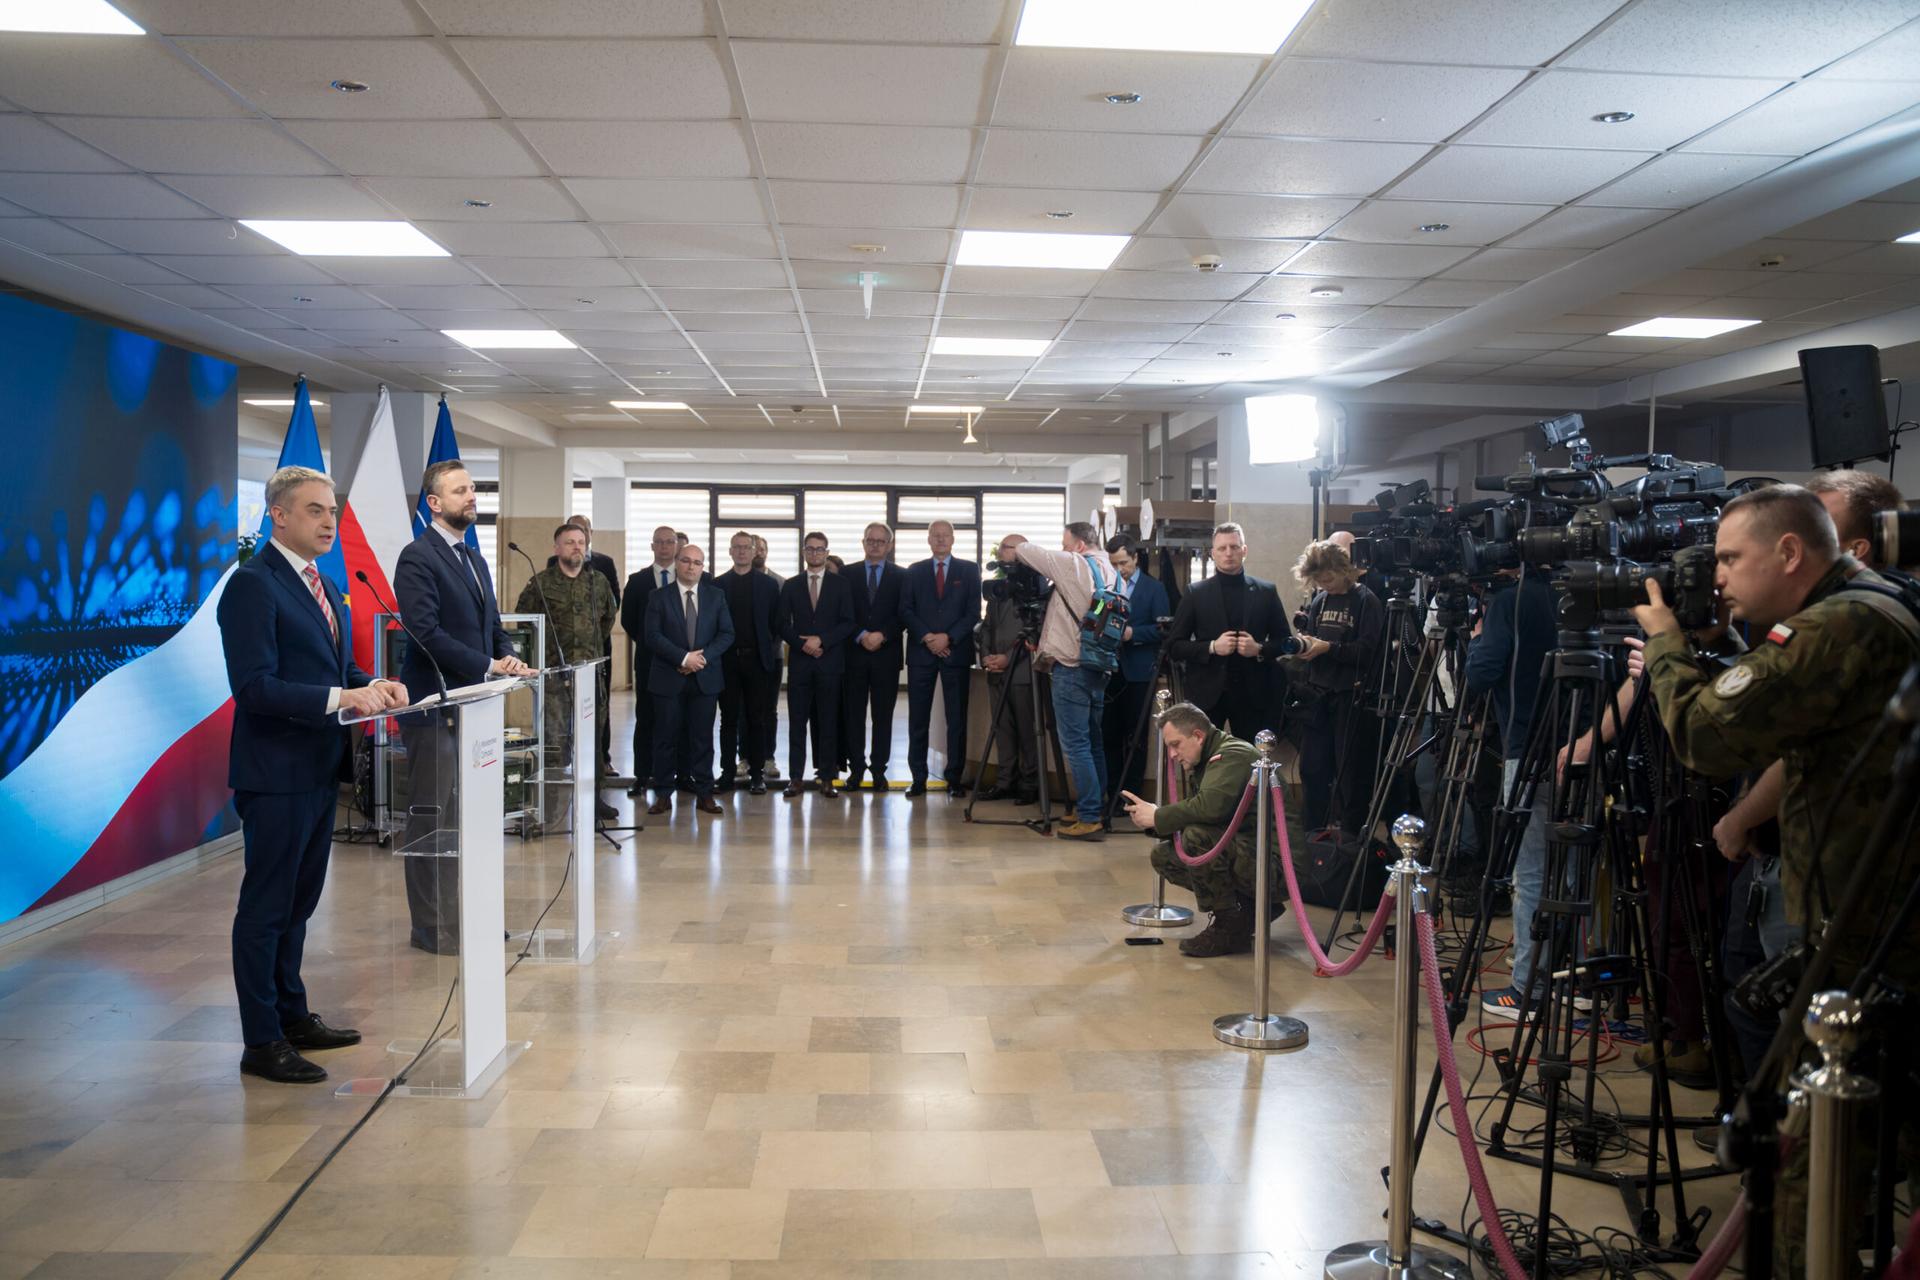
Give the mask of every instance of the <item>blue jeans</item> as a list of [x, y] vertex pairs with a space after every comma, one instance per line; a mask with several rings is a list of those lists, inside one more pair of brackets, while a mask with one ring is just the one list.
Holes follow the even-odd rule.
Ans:
[[1107, 783], [1102, 724], [1108, 674], [1075, 666], [1056, 665], [1051, 674], [1052, 699], [1062, 754], [1074, 777], [1076, 817], [1083, 823], [1098, 823], [1102, 820]]
[[[1544, 783], [1537, 790], [1534, 806], [1523, 834], [1512, 874], [1513, 970], [1512, 987], [1523, 991], [1533, 961], [1534, 941], [1531, 936], [1532, 924], [1544, 887], [1548, 826], [1551, 821], [1551, 790]], [[1502, 802], [1510, 804], [1521, 761], [1509, 758], [1503, 761]], [[1545, 991], [1547, 974], [1537, 975], [1533, 985], [1537, 994]]]

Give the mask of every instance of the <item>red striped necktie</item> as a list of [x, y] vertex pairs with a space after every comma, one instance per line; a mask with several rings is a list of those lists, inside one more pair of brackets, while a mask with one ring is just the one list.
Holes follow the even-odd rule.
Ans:
[[339, 636], [336, 618], [321, 583], [320, 577], [316, 567], [309, 564], [303, 572], [310, 590], [314, 596], [327, 622], [332, 637], [337, 644]]

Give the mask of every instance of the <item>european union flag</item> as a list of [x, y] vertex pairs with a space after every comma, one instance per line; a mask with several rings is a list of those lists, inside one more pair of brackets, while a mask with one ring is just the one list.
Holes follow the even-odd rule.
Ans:
[[[296, 399], [277, 466], [303, 466], [326, 472], [326, 461], [321, 451], [307, 383], [301, 378], [296, 385]], [[340, 542], [336, 537], [334, 544], [316, 563], [317, 567], [344, 595], [348, 588], [346, 565]], [[264, 512], [260, 535], [264, 540], [273, 533], [271, 512]]]
[[[460, 456], [448, 406], [444, 396], [440, 400], [436, 425], [427, 460], [428, 467], [442, 461], [459, 460]], [[428, 505], [426, 492], [423, 488], [418, 497], [412, 525], [416, 535], [423, 533], [432, 521], [432, 513]], [[470, 525], [464, 533], [465, 542], [477, 551], [479, 547], [475, 527]]]

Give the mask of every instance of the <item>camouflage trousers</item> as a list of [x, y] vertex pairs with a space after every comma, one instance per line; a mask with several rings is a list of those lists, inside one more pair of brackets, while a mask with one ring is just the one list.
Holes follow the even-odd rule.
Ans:
[[[1252, 840], [1236, 841], [1235, 845], [1202, 867], [1190, 867], [1177, 856], [1171, 840], [1162, 840], [1155, 845], [1151, 858], [1153, 869], [1170, 883], [1191, 890], [1201, 911], [1215, 913], [1231, 910], [1238, 904], [1251, 909], [1256, 879], [1256, 852]], [[1269, 889], [1273, 901], [1283, 901], [1287, 895], [1276, 852], [1269, 851]], [[1202, 833], [1196, 832], [1185, 843], [1189, 855], [1202, 852], [1212, 844], [1197, 842]]]

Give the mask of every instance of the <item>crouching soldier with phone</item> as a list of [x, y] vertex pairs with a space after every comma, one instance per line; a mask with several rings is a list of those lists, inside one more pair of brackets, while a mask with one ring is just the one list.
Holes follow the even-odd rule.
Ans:
[[[1203, 958], [1251, 951], [1255, 926], [1253, 898], [1256, 874], [1256, 817], [1250, 808], [1227, 848], [1206, 864], [1190, 868], [1175, 852], [1176, 835], [1190, 858], [1203, 855], [1222, 840], [1249, 784], [1257, 758], [1254, 746], [1214, 726], [1206, 713], [1188, 702], [1171, 706], [1160, 719], [1162, 748], [1174, 756], [1179, 773], [1178, 801], [1157, 806], [1128, 791], [1121, 792], [1129, 817], [1138, 828], [1159, 839], [1150, 857], [1154, 869], [1169, 882], [1192, 891], [1200, 908], [1213, 916], [1208, 928], [1180, 943], [1182, 954]], [[1276, 891], [1270, 914], [1275, 917], [1285, 908], [1278, 861], [1270, 851], [1269, 883]]]

